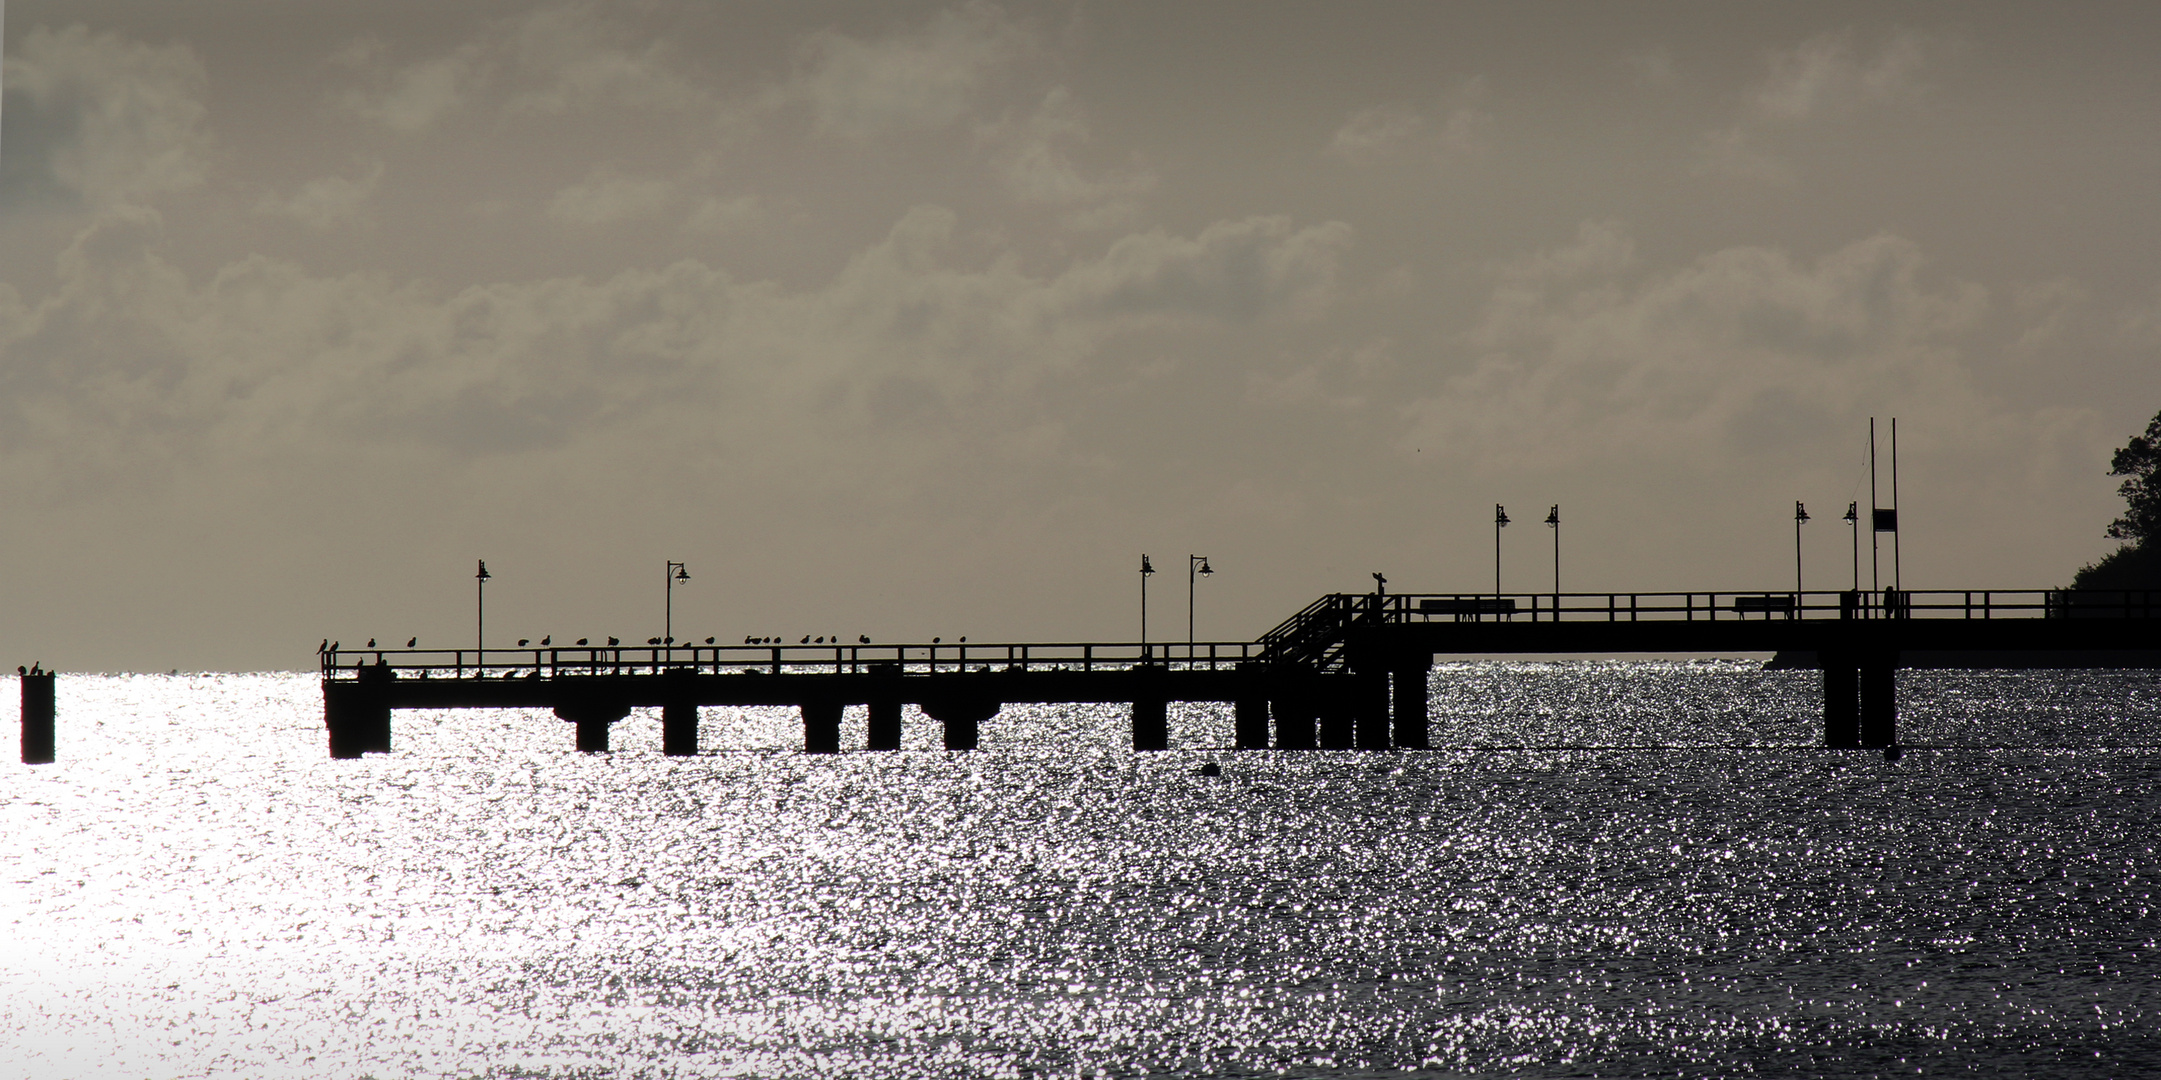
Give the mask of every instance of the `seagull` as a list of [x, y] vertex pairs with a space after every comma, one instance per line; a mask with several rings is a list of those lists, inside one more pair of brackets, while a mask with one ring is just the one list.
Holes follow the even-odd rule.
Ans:
[[661, 644], [661, 639], [657, 637], [651, 637], [645, 642], [649, 645], [656, 646]]
[[871, 639], [866, 635], [859, 635], [859, 643], [863, 644], [867, 644], [871, 643]]
[[959, 643], [966, 643], [968, 639], [965, 635], [959, 638]]
[[715, 644], [715, 638], [710, 636], [705, 639], [705, 644], [710, 645]]
[[800, 644], [806, 644], [810, 642], [810, 636], [806, 634], [801, 640]]
[[552, 634], [543, 637], [539, 643], [543, 646], [550, 646], [552, 642]]
[[619, 639], [611, 635], [608, 639], [608, 645], [612, 647], [621, 645]]
[[937, 644], [942, 643], [942, 638], [934, 636], [932, 640], [933, 645]]
[[529, 642], [529, 639], [518, 639], [517, 646], [521, 648], [528, 646]]
[[376, 647], [376, 640], [372, 637], [367, 641], [366, 648], [372, 649]]
[[329, 647], [329, 651], [333, 653], [338, 652], [340, 649], [341, 642], [333, 641]]
[[746, 635], [744, 639], [744, 644], [747, 645], [755, 644], [752, 636]]
[[320, 643], [317, 652], [321, 654], [329, 650], [330, 640], [326, 638]]
[[820, 636], [816, 638], [814, 643], [821, 644], [825, 643], [825, 636]]
[[17, 671], [19, 676], [27, 674], [27, 670], [23, 665], [18, 665]]
[[407, 648], [409, 649], [417, 647], [417, 636], [408, 639]]
[[664, 644], [672, 645], [674, 641], [671, 635], [662, 639]]
[[589, 643], [587, 638], [581, 638], [576, 641], [577, 646], [585, 646]]

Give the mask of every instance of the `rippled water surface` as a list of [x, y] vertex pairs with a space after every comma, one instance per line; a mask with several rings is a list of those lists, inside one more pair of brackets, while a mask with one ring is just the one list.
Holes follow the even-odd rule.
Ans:
[[[573, 753], [569, 726], [536, 711], [398, 713], [393, 755], [328, 761], [313, 676], [61, 677], [58, 765], [0, 764], [0, 1076], [615, 1077], [773, 1076], [2150, 1075], [2161, 1073], [2161, 914], [2156, 907], [2161, 674], [2116, 672], [1901, 673], [1903, 760], [1819, 748], [1816, 676], [1734, 663], [1443, 664], [1433, 676], [1434, 753], [1231, 752], [1227, 711], [1173, 708], [1176, 751], [1131, 754], [1123, 707], [1015, 707], [986, 724], [980, 753], [936, 751], [934, 726], [912, 713], [903, 753], [803, 756], [795, 717], [782, 710], [706, 709], [700, 757], [660, 757], [658, 717], [633, 713], [607, 756]], [[13, 679], [0, 681], [0, 719], [14, 720]]]

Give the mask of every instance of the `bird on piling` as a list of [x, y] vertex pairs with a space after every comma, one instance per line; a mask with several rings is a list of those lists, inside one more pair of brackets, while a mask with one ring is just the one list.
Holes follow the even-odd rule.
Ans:
[[330, 640], [326, 638], [322, 640], [318, 647], [317, 653], [321, 654], [329, 650]]
[[417, 647], [417, 636], [409, 638], [406, 648], [411, 649]]
[[341, 643], [342, 642], [334, 641], [329, 645], [329, 651], [333, 653], [340, 651]]

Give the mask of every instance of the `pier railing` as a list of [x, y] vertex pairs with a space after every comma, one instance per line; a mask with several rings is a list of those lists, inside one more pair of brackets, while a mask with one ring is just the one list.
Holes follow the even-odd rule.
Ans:
[[1226, 671], [1259, 656], [1259, 644], [1247, 642], [1172, 643], [819, 644], [562, 646], [474, 649], [379, 648], [326, 650], [319, 659], [324, 678], [357, 678], [360, 668], [387, 667], [403, 678], [436, 679], [546, 678], [558, 675], [651, 675], [674, 671], [708, 675], [861, 674], [925, 674], [1001, 671], [1116, 671], [1148, 666], [1168, 671]]

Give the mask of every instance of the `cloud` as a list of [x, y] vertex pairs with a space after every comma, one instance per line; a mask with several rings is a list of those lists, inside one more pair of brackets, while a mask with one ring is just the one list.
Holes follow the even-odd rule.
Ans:
[[599, 226], [629, 220], [648, 219], [662, 214], [676, 199], [676, 183], [665, 179], [627, 176], [608, 165], [596, 168], [585, 180], [560, 190], [551, 199], [546, 212], [554, 221], [575, 226]]
[[1805, 264], [1774, 248], [1734, 247], [1704, 255], [1686, 267], [1660, 272], [1643, 268], [1618, 225], [1586, 224], [1574, 242], [1503, 268], [1479, 324], [1462, 342], [1474, 359], [1434, 393], [1408, 407], [1412, 443], [1482, 466], [1576, 467], [1617, 457], [1647, 463], [1686, 461], [1693, 468], [1802, 441], [1875, 406], [1912, 409], [1911, 415], [1990, 417], [1997, 408], [1982, 399], [1965, 370], [1961, 346], [1988, 307], [1987, 291], [1972, 284], [1923, 285], [1921, 251], [1909, 241], [1887, 234], [1859, 240]]
[[766, 213], [762, 201], [755, 196], [746, 195], [727, 199], [713, 197], [702, 202], [685, 223], [685, 227], [696, 232], [711, 234], [732, 232], [764, 220]]
[[1864, 57], [1855, 50], [1849, 33], [1829, 33], [1810, 38], [1791, 49], [1775, 52], [1768, 58], [1769, 74], [1752, 96], [1753, 111], [1761, 117], [1797, 123], [1850, 113], [1866, 107], [1910, 102], [1919, 98], [1926, 89], [1920, 77], [1934, 45], [1930, 38], [1905, 30], [1886, 39], [1872, 56]]
[[[160, 255], [162, 224], [152, 211], [129, 207], [100, 217], [63, 254], [57, 290], [31, 304], [0, 292], [0, 458], [12, 483], [75, 497], [125, 484], [152, 484], [189, 461], [244, 461], [272, 471], [385, 458], [463, 462], [515, 455], [527, 466], [579, 448], [666, 451], [766, 470], [874, 453], [901, 469], [952, 453], [955, 427], [1040, 449], [1058, 422], [1044, 382], [1074, 373], [1121, 336], [1155, 327], [1303, 317], [1329, 303], [1348, 230], [1334, 223], [1300, 228], [1275, 217], [1217, 223], [1193, 237], [1133, 234], [1052, 276], [1028, 276], [1005, 258], [977, 268], [954, 262], [952, 212], [919, 207], [823, 285], [799, 290], [741, 280], [694, 260], [592, 280], [556, 278], [475, 286], [442, 296], [375, 275], [317, 276], [290, 262], [251, 255], [198, 282]], [[897, 473], [834, 468], [831, 482], [890, 488]]]
[[326, 230], [355, 218], [379, 188], [385, 172], [384, 164], [376, 159], [360, 177], [327, 176], [308, 181], [290, 197], [266, 196], [255, 209], [258, 214], [291, 218], [314, 229]]
[[511, 114], [558, 115], [611, 108], [637, 111], [713, 109], [713, 97], [677, 70], [667, 41], [634, 42], [627, 30], [587, 3], [569, 3], [545, 7], [491, 23], [475, 39], [440, 54], [400, 65], [389, 62], [387, 45], [375, 37], [363, 37], [338, 50], [332, 62], [354, 71], [363, 84], [337, 92], [335, 101], [351, 113], [400, 133], [419, 133], [487, 99]]
[[1139, 198], [1153, 189], [1157, 178], [1142, 165], [1087, 176], [1071, 159], [1071, 152], [1087, 144], [1092, 136], [1085, 117], [1065, 87], [1049, 91], [1032, 114], [1020, 121], [1006, 120], [979, 128], [978, 138], [992, 148], [993, 168], [1010, 195], [1020, 203], [1055, 208], [1068, 226], [1083, 229], [1103, 228], [1126, 223], [1139, 214]]
[[808, 104], [816, 132], [849, 139], [865, 139], [909, 130], [942, 127], [963, 118], [992, 76], [1028, 52], [1032, 44], [1027, 34], [1007, 19], [1001, 8], [987, 3], [973, 3], [937, 14], [915, 31], [869, 41], [828, 31], [814, 36], [806, 46], [804, 67], [782, 94], [782, 99]]
[[209, 176], [211, 139], [206, 124], [206, 76], [200, 61], [186, 45], [152, 46], [74, 25], [58, 31], [33, 26], [4, 67], [8, 171], [72, 194], [93, 208], [199, 186]]
[[1442, 107], [1442, 119], [1433, 125], [1418, 110], [1399, 103], [1374, 106], [1355, 112], [1335, 131], [1322, 154], [1355, 165], [1373, 165], [1407, 153], [1421, 151], [1440, 161], [1481, 158], [1487, 153], [1494, 116], [1481, 105], [1487, 93], [1486, 79], [1481, 76], [1466, 79]]

